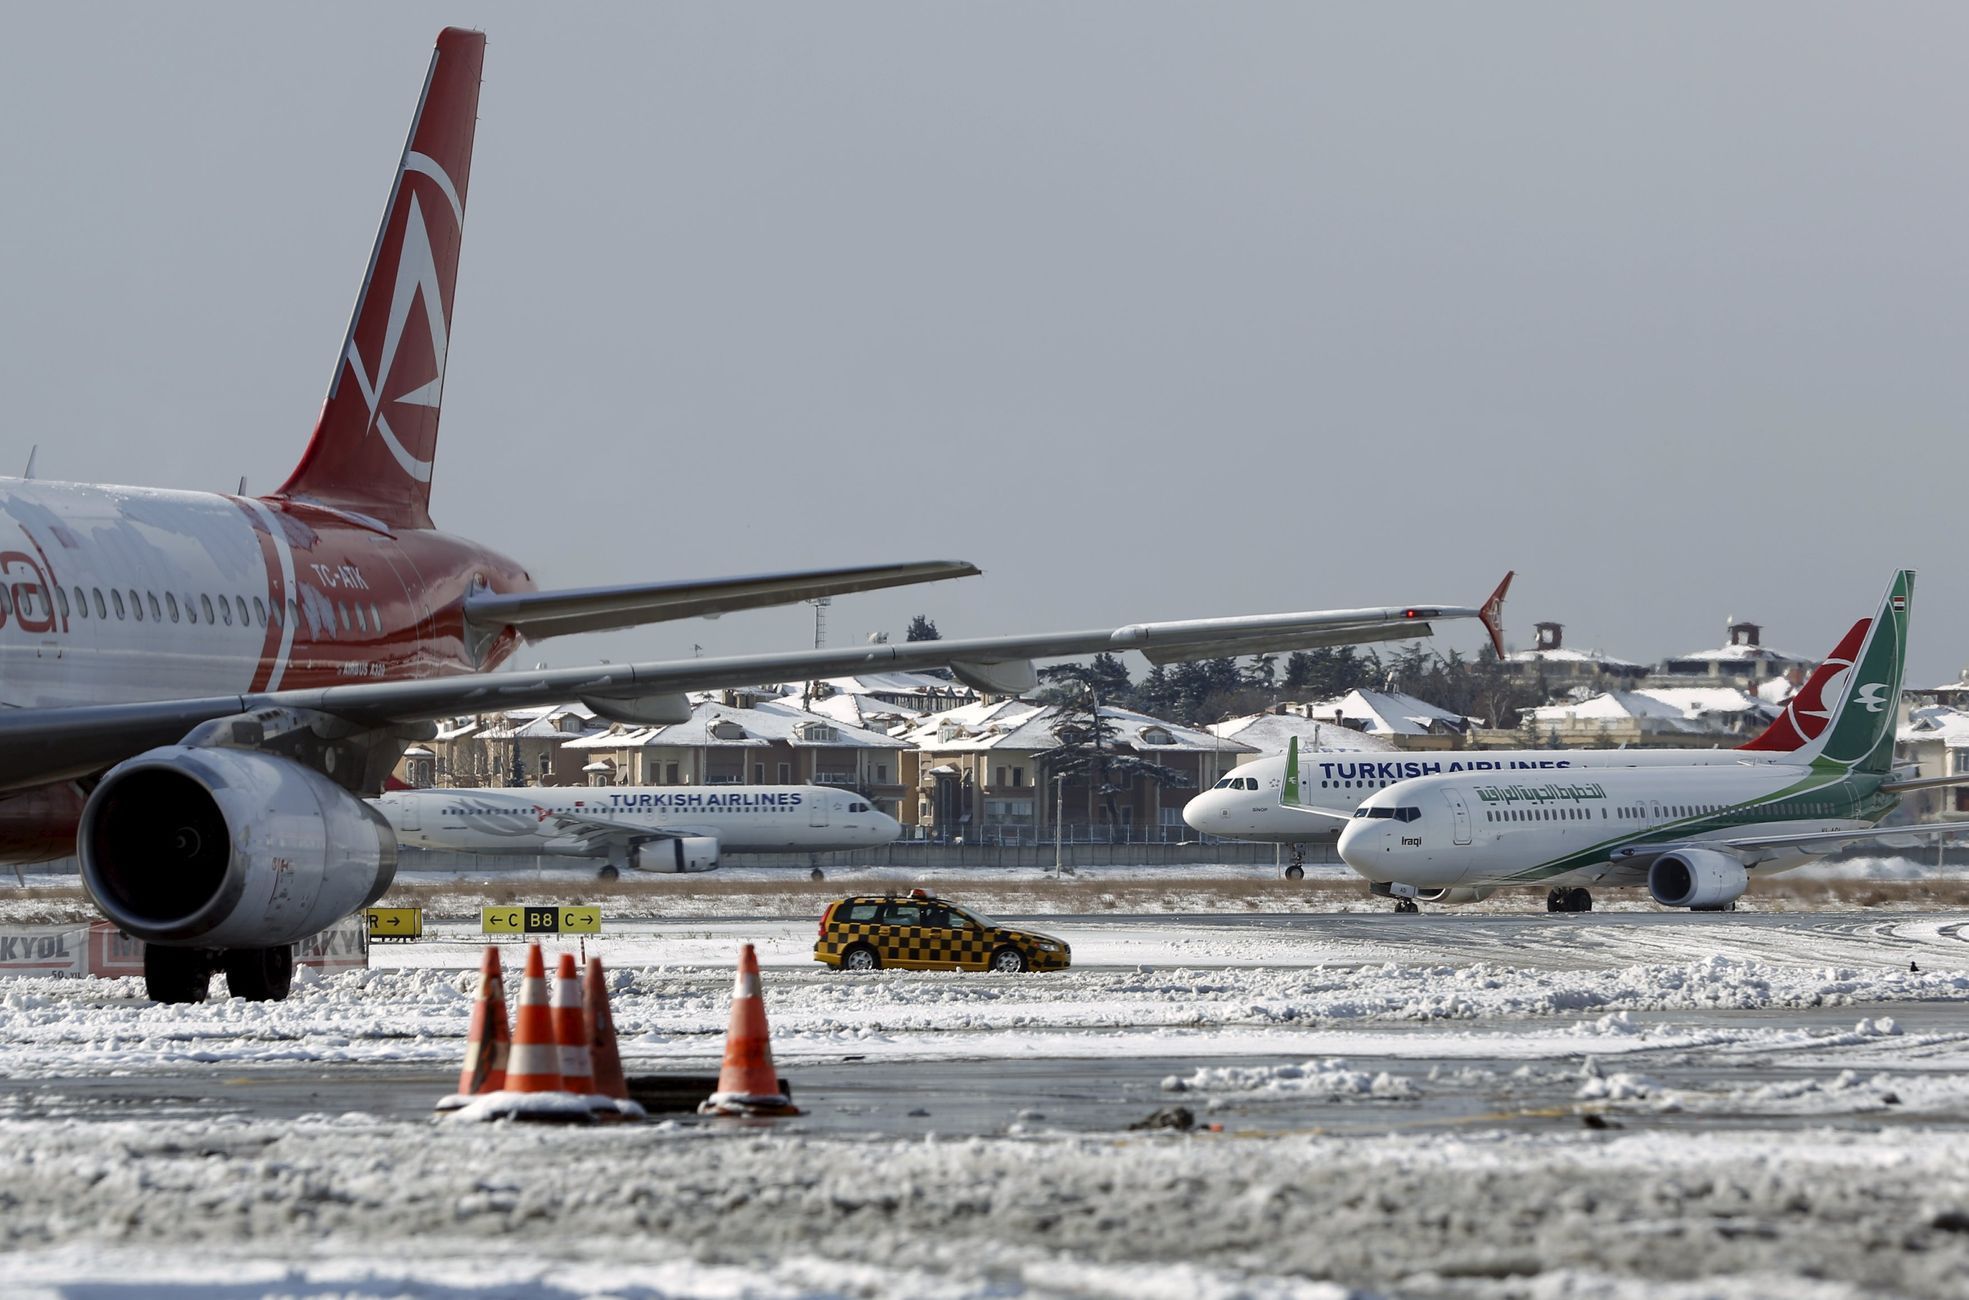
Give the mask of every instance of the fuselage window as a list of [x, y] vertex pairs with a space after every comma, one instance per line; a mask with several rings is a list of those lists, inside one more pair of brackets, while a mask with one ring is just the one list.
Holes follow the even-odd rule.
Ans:
[[116, 589], [112, 589], [110, 594], [116, 617], [120, 622], [126, 618], [126, 611], [122, 593]]
[[167, 591], [165, 599], [170, 620], [175, 623], [180, 621], [180, 611], [175, 596]]
[[253, 600], [254, 621], [263, 628], [267, 625], [267, 611], [264, 603], [260, 597], [256, 596]]
[[[382, 620], [378, 606], [372, 602], [369, 608], [372, 630], [379, 633], [382, 631]], [[1255, 778], [1249, 778], [1248, 783], [1250, 788], [1254, 790], [1258, 788]]]
[[108, 610], [102, 590], [98, 588], [93, 588], [92, 593], [96, 616], [101, 619], [106, 619], [108, 615]]
[[243, 627], [251, 626], [246, 598], [242, 596], [236, 596], [235, 601], [239, 625]]
[[232, 612], [230, 603], [225, 597], [221, 596], [217, 603], [222, 622], [227, 626], [231, 626], [233, 622]]
[[79, 617], [86, 619], [89, 615], [89, 606], [84, 589], [78, 586], [73, 592], [76, 611]]
[[286, 603], [286, 610], [288, 621], [295, 626], [298, 632], [300, 620], [298, 605], [291, 597]]
[[336, 609], [340, 618], [342, 630], [345, 632], [349, 631], [351, 626], [350, 619], [347, 607], [337, 602]]
[[357, 603], [354, 607], [354, 619], [357, 630], [367, 632], [368, 628], [364, 608]]
[[[209, 624], [217, 623], [212, 602], [209, 594], [200, 594], [199, 603], [202, 609], [205, 622]], [[190, 604], [189, 596], [187, 602], [188, 609]]]
[[62, 617], [66, 619], [70, 617], [70, 609], [68, 595], [66, 589], [56, 587], [55, 590]]

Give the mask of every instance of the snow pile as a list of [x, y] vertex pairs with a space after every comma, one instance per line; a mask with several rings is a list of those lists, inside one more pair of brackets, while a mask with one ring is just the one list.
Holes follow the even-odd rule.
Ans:
[[1375, 1072], [1351, 1069], [1341, 1057], [1274, 1066], [1243, 1066], [1203, 1067], [1186, 1076], [1168, 1076], [1160, 1085], [1169, 1092], [1248, 1093], [1305, 1096], [1334, 1100], [1404, 1101], [1419, 1098], [1419, 1091], [1410, 1080], [1381, 1071]]

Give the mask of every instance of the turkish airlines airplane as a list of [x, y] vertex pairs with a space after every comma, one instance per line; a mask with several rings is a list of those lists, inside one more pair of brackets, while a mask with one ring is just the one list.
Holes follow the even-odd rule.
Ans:
[[853, 792], [829, 787], [713, 785], [615, 788], [577, 787], [530, 789], [425, 789], [392, 791], [369, 801], [393, 827], [399, 844], [472, 853], [530, 853], [607, 859], [600, 875], [611, 880], [623, 869], [668, 873], [711, 871], [718, 866], [721, 851], [830, 851], [877, 847], [897, 840], [901, 825]]
[[451, 28], [440, 34], [317, 425], [291, 477], [265, 497], [0, 478], [0, 859], [27, 862], [77, 854], [84, 884], [104, 916], [146, 945], [146, 985], [157, 1001], [201, 1001], [219, 968], [238, 997], [285, 997], [294, 943], [379, 898], [393, 877], [397, 843], [387, 822], [368, 805], [406, 745], [443, 716], [579, 699], [607, 720], [650, 725], [689, 717], [688, 690], [944, 666], [969, 685], [1009, 695], [1036, 685], [1034, 658], [1138, 649], [1155, 662], [1427, 635], [1432, 619], [1484, 617], [1495, 627], [1495, 609], [1411, 606], [1138, 624], [1119, 629], [494, 674], [522, 641], [973, 574], [973, 565], [944, 561], [688, 582], [540, 591], [522, 563], [434, 527], [428, 512], [484, 51], [482, 34]]
[[[1661, 906], [1715, 911], [1732, 907], [1752, 878], [1786, 870], [1847, 845], [1908, 837], [1911, 828], [1876, 826], [1907, 790], [1968, 783], [1969, 776], [1897, 780], [1893, 760], [1913, 572], [1897, 573], [1876, 616], [1855, 626], [1789, 704], [1771, 732], [1735, 752], [1735, 763], [1561, 772], [1460, 772], [1406, 779], [1372, 795], [1356, 810], [1338, 839], [1341, 858], [1405, 911], [1415, 911], [1417, 898], [1450, 903], [1475, 901], [1504, 886], [1547, 885], [1550, 911], [1590, 911], [1590, 885], [1645, 885]], [[1965, 828], [1922, 828], [1921, 834], [1959, 835]]]
[[[1537, 774], [1560, 774], [1616, 768], [1682, 767], [1792, 761], [1806, 742], [1787, 710], [1758, 736], [1739, 747], [1457, 751], [1442, 753], [1325, 752], [1302, 757], [1294, 738], [1286, 754], [1245, 763], [1184, 805], [1184, 821], [1197, 832], [1242, 840], [1291, 845], [1292, 859], [1283, 872], [1287, 879], [1302, 879], [1305, 842], [1330, 836], [1337, 839], [1365, 799], [1400, 782], [1431, 775], [1489, 773], [1500, 779], [1540, 779]], [[1858, 620], [1839, 644], [1857, 645], [1871, 619]]]

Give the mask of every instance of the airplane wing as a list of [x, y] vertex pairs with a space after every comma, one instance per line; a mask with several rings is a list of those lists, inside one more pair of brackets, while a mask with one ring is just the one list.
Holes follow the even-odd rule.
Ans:
[[1352, 818], [1349, 814], [1302, 803], [1298, 736], [1289, 737], [1286, 759], [1286, 765], [1280, 785], [1278, 806], [1293, 812], [1334, 822], [1344, 822]]
[[[1139, 650], [1156, 662], [1254, 652], [1253, 645], [1284, 649], [1427, 636], [1437, 620], [1486, 617], [1484, 607], [1415, 605], [1135, 624], [1113, 629], [1002, 637], [870, 645], [712, 658], [497, 672], [163, 701], [24, 709], [0, 713], [0, 790], [34, 786], [91, 775], [152, 747], [178, 743], [200, 724], [263, 710], [292, 709], [328, 716], [357, 731], [578, 699], [609, 720], [636, 723], [676, 722], [688, 717], [687, 691], [911, 669], [948, 668], [963, 682], [985, 692], [1014, 695], [1037, 685], [1035, 659]], [[255, 721], [237, 721], [231, 743], [253, 747]]]
[[1901, 846], [1926, 840], [1969, 836], [1969, 823], [1945, 824], [1931, 823], [1852, 830], [1733, 836], [1726, 839], [1708, 839], [1633, 846], [1616, 851], [1615, 862], [1648, 861], [1674, 851], [1699, 849], [1724, 850], [1753, 862], [1773, 851], [1789, 849], [1815, 853], [1829, 853], [1850, 845], [1871, 843]]
[[613, 845], [627, 846], [631, 842], [644, 840], [682, 838], [695, 833], [626, 823], [580, 813], [537, 809], [541, 824], [582, 842], [592, 849], [601, 850]]
[[962, 561], [927, 561], [681, 582], [624, 585], [503, 594], [487, 592], [466, 596], [464, 606], [466, 621], [483, 634], [510, 626], [531, 640], [694, 617], [717, 617], [727, 612], [795, 603], [816, 598], [977, 575], [980, 569]]

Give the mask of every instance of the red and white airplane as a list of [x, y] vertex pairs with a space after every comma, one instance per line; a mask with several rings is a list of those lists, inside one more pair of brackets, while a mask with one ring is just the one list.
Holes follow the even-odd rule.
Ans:
[[482, 34], [448, 28], [439, 39], [317, 427], [288, 482], [265, 498], [0, 478], [0, 860], [35, 861], [77, 853], [85, 886], [107, 919], [146, 944], [147, 987], [158, 1001], [199, 1001], [219, 968], [240, 997], [285, 997], [294, 942], [375, 901], [392, 881], [397, 847], [389, 825], [358, 797], [378, 793], [405, 745], [442, 716], [578, 698], [609, 719], [649, 724], [688, 717], [685, 690], [942, 665], [981, 689], [1012, 693], [1034, 684], [1033, 658], [1138, 648], [1155, 661], [1426, 635], [1430, 619], [1483, 616], [1481, 609], [1414, 606], [1150, 624], [1098, 631], [522, 672], [491, 672], [524, 641], [978, 573], [969, 563], [939, 561], [687, 582], [539, 592], [522, 563], [433, 527], [428, 509], [484, 50]]

